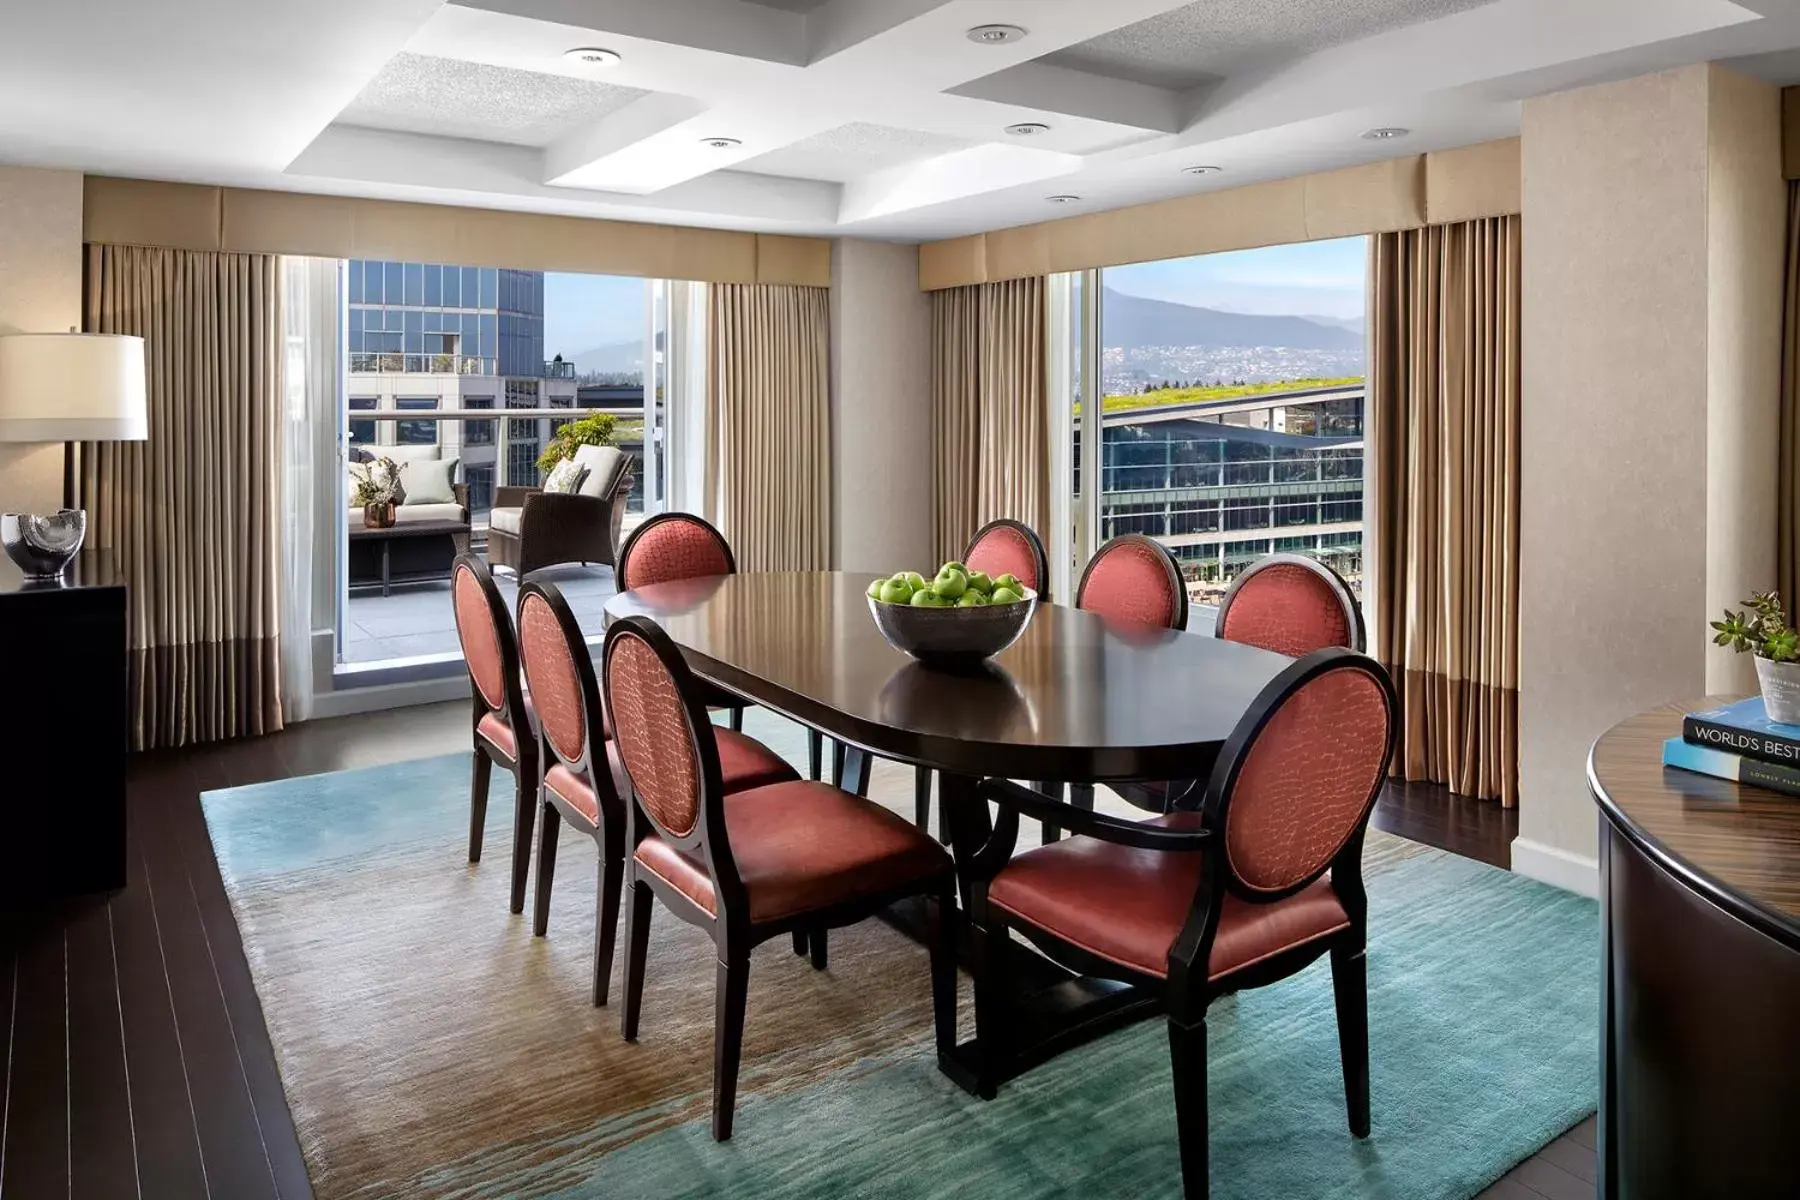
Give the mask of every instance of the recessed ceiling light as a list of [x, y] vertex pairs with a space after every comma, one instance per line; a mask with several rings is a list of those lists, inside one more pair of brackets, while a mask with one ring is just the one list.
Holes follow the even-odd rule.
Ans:
[[616, 52], [608, 49], [593, 47], [578, 47], [565, 52], [563, 57], [575, 60], [585, 65], [600, 67], [608, 67], [616, 65], [621, 62], [621, 56]]
[[710, 137], [702, 139], [702, 144], [712, 149], [727, 149], [737, 147], [742, 144], [739, 139], [727, 137]]
[[1034, 122], [1024, 122], [1010, 125], [1005, 128], [1006, 133], [1013, 136], [1027, 137], [1040, 135], [1050, 131], [1050, 125]]
[[1046, 197], [1047, 201], [1052, 203], [1063, 204], [1073, 203], [1079, 201], [1081, 196], [1073, 194], [1055, 194]]
[[1393, 127], [1378, 127], [1362, 132], [1361, 137], [1366, 140], [1392, 140], [1407, 136], [1410, 132], [1407, 128]]
[[1193, 175], [1208, 175], [1222, 172], [1222, 167], [1214, 165], [1196, 165], [1183, 168], [1184, 172]]
[[1016, 42], [1024, 38], [1027, 32], [1024, 28], [1007, 24], [986, 24], [969, 29], [966, 34], [969, 40], [984, 45], [998, 45]]

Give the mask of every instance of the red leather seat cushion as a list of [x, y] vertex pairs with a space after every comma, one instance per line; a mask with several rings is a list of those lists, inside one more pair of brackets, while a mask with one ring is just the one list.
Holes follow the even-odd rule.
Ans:
[[[885, 808], [824, 783], [797, 780], [730, 794], [725, 801], [726, 827], [732, 853], [747, 890], [751, 920], [764, 923], [893, 889], [951, 869], [951, 858], [934, 840]], [[670, 883], [707, 911], [715, 911], [713, 885], [704, 866], [653, 835], [640, 843], [635, 856], [641, 865]]]
[[[719, 754], [723, 784], [728, 793], [796, 779], [798, 774], [787, 762], [754, 738], [725, 728], [715, 727], [714, 732]], [[545, 773], [546, 785], [592, 821], [598, 822], [598, 804], [591, 788], [559, 762]], [[606, 752], [615, 790], [620, 797], [627, 794], [629, 781], [615, 743], [607, 741]]]
[[[1188, 917], [1201, 881], [1201, 853], [1154, 851], [1127, 847], [1077, 835], [1015, 857], [991, 882], [988, 901], [1022, 923], [1030, 924], [1112, 962], [1154, 976], [1166, 976], [1168, 952]], [[1256, 904], [1226, 893], [1208, 968], [1209, 978], [1218, 979], [1282, 951], [1348, 927], [1348, 917], [1325, 877], [1287, 899], [1271, 904]], [[1177, 812], [1145, 823], [1176, 828], [1198, 828], [1199, 814]]]
[[[493, 711], [484, 714], [477, 724], [478, 732], [504, 753], [510, 759], [516, 763], [518, 757], [517, 744], [513, 729]], [[531, 728], [535, 728], [536, 717], [532, 709], [530, 695], [524, 697], [526, 723]]]

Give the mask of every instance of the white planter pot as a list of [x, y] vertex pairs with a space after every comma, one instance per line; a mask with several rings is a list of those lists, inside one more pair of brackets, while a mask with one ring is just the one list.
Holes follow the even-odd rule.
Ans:
[[1755, 661], [1766, 712], [1769, 719], [1778, 723], [1800, 726], [1800, 662], [1775, 662], [1757, 655]]

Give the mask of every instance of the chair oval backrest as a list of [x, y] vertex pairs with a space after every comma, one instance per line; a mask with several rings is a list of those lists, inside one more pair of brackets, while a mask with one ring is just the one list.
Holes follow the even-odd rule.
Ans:
[[[540, 728], [552, 751], [565, 763], [584, 765], [588, 744], [588, 698], [567, 625], [557, 607], [562, 598], [552, 585], [530, 582], [521, 588], [518, 621], [521, 659]], [[575, 643], [585, 657], [587, 647], [575, 629]]]
[[1126, 534], [1115, 537], [1100, 547], [1088, 564], [1077, 591], [1076, 607], [1119, 621], [1177, 630], [1186, 627], [1188, 598], [1178, 565], [1165, 547], [1144, 535]]
[[1040, 600], [1048, 600], [1048, 579], [1047, 558], [1040, 538], [1030, 527], [1010, 519], [1002, 518], [990, 522], [978, 530], [967, 546], [962, 562], [969, 568], [995, 577], [1010, 573], [1036, 592]]
[[1318, 561], [1301, 555], [1279, 554], [1261, 559], [1237, 577], [1221, 602], [1215, 625], [1216, 636], [1297, 657], [1331, 645], [1362, 651], [1364, 642], [1360, 609], [1347, 584], [1333, 570]]
[[609, 635], [604, 652], [604, 677], [615, 742], [639, 803], [663, 833], [682, 840], [692, 834], [700, 820], [706, 784], [703, 754], [692, 725], [693, 708], [684, 694], [682, 682], [646, 633], [622, 621]]
[[453, 601], [456, 626], [466, 665], [477, 693], [490, 710], [505, 713], [509, 708], [506, 686], [507, 660], [511, 657], [503, 647], [512, 634], [510, 623], [505, 624], [505, 605], [485, 565], [470, 556], [459, 556], [453, 567]]
[[1287, 669], [1259, 697], [1221, 755], [1208, 805], [1223, 804], [1223, 852], [1238, 890], [1254, 899], [1277, 899], [1318, 879], [1367, 819], [1384, 780], [1393, 742], [1394, 693], [1384, 670], [1371, 659], [1346, 649], [1327, 649], [1313, 653]]
[[619, 590], [629, 590], [658, 583], [707, 576], [731, 574], [736, 570], [735, 560], [729, 545], [718, 530], [700, 517], [686, 513], [664, 513], [646, 520], [629, 536], [621, 549], [616, 575]]

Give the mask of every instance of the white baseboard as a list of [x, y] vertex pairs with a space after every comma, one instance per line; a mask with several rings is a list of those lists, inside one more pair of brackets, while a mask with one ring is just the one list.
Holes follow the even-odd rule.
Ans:
[[1599, 898], [1599, 875], [1597, 859], [1580, 855], [1546, 844], [1520, 837], [1511, 842], [1511, 869], [1515, 872], [1565, 890], [1592, 898]]
[[322, 719], [464, 698], [470, 694], [470, 684], [465, 672], [454, 676], [353, 688], [314, 694], [311, 719]]

